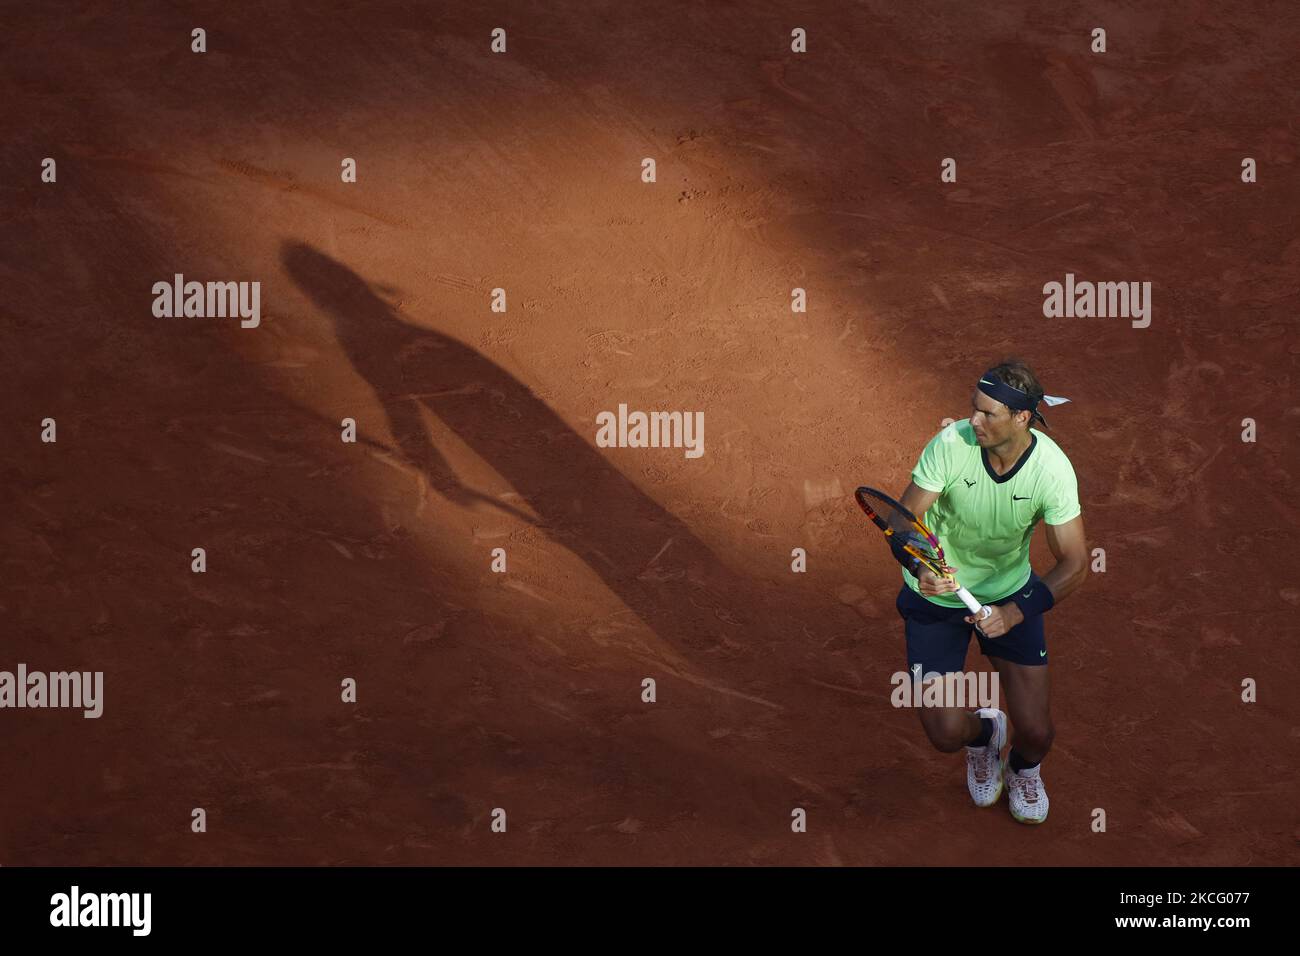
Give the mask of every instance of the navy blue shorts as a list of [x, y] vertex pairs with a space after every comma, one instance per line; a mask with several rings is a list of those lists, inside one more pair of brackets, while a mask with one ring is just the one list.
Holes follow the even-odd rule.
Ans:
[[[905, 624], [908, 666], [910, 672], [920, 663], [923, 675], [933, 672], [943, 674], [963, 671], [971, 634], [975, 634], [983, 654], [988, 657], [998, 657], [1018, 664], [1034, 666], [1048, 664], [1042, 614], [1024, 621], [1000, 637], [989, 639], [979, 634], [963, 618], [971, 613], [965, 607], [949, 608], [933, 603], [903, 584], [896, 602], [896, 607]], [[1029, 581], [1037, 583], [1041, 580], [1031, 569]], [[1007, 599], [1003, 598], [991, 604], [1002, 603]]]

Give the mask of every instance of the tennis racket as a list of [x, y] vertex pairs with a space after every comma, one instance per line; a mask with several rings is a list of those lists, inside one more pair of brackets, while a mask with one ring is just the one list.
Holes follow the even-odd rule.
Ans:
[[[875, 489], [863, 486], [856, 489], [856, 499], [861, 508], [879, 529], [889, 538], [897, 537], [907, 553], [917, 558], [922, 564], [936, 575], [957, 582], [947, 563], [939, 540], [918, 518], [894, 499]], [[971, 612], [983, 620], [991, 614], [991, 608], [981, 605], [970, 592], [958, 584], [955, 594]]]

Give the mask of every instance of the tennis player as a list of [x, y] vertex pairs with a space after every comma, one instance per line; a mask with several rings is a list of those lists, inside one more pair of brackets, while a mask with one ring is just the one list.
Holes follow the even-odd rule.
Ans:
[[[1082, 583], [1088, 562], [1075, 473], [1064, 451], [1040, 429], [1048, 428], [1038, 406], [1067, 400], [1046, 396], [1029, 365], [1011, 358], [984, 373], [972, 394], [970, 419], [948, 424], [924, 448], [900, 502], [935, 532], [959, 581], [993, 612], [979, 622], [953, 593], [957, 584], [926, 569], [899, 548], [894, 551], [905, 570], [896, 608], [904, 620], [909, 669], [927, 676], [962, 673], [972, 632], [998, 673], [1008, 710], [918, 707], [927, 738], [943, 753], [966, 747], [968, 789], [977, 807], [995, 805], [1006, 785], [1011, 815], [1021, 823], [1038, 824], [1047, 818], [1049, 803], [1040, 768], [1055, 735], [1049, 708], [1048, 658], [1043, 617]], [[1030, 539], [1041, 518], [1056, 564], [1041, 578], [1032, 570], [1029, 558]], [[1007, 762], [1001, 756], [1008, 739], [1008, 711], [1014, 731]]]

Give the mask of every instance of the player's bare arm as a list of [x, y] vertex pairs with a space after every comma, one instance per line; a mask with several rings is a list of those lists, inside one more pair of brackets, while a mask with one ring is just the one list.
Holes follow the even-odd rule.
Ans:
[[1053, 594], [1057, 604], [1081, 585], [1087, 574], [1088, 555], [1082, 515], [1060, 525], [1045, 525], [1047, 541], [1057, 563], [1043, 579]]
[[[1046, 525], [1047, 541], [1056, 561], [1054, 566], [1042, 580], [1054, 596], [1054, 606], [1079, 587], [1087, 573], [1088, 557], [1082, 515], [1060, 525]], [[993, 606], [993, 614], [979, 624], [987, 637], [995, 637], [1009, 630], [1025, 620], [1024, 614], [1014, 602]]]

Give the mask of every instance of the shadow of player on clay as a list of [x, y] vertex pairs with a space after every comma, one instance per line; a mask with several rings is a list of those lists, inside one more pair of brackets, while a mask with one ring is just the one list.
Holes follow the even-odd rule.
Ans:
[[[579, 556], [659, 637], [680, 648], [721, 652], [757, 641], [758, 620], [771, 629], [777, 622], [755, 611], [761, 584], [733, 574], [681, 521], [643, 493], [527, 387], [475, 349], [436, 331], [408, 324], [351, 269], [303, 243], [285, 243], [281, 258], [289, 275], [333, 323], [336, 336], [353, 365], [379, 397], [403, 456], [426, 474], [430, 486], [453, 502], [503, 508], [539, 526], [555, 541]], [[502, 476], [541, 520], [536, 521], [462, 484], [426, 429], [422, 408], [437, 418]]]

